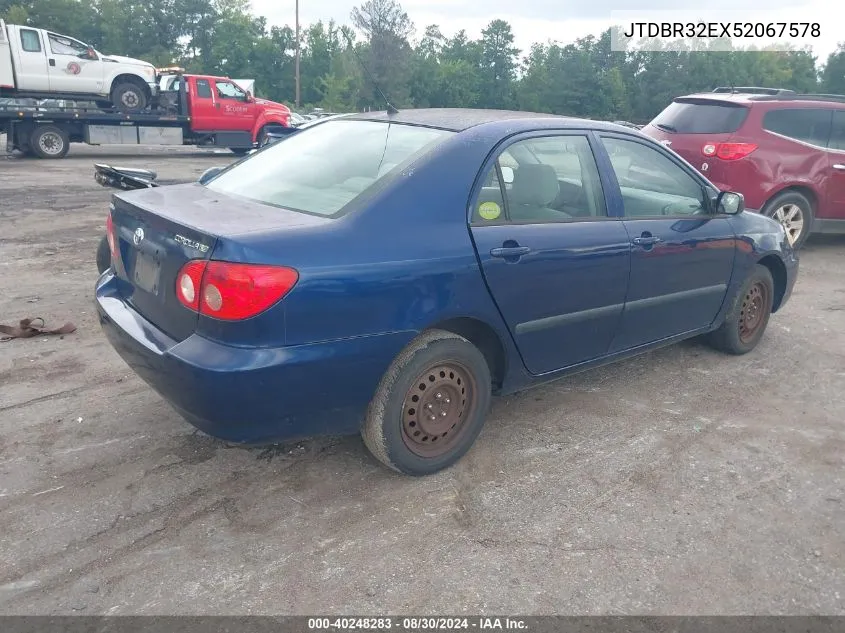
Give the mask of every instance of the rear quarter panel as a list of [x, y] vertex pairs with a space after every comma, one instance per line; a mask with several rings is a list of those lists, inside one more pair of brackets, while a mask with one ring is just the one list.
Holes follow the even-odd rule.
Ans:
[[[744, 125], [731, 137], [731, 142], [756, 143], [759, 148], [746, 158], [725, 163], [722, 173], [724, 182], [719, 185], [742, 193], [746, 199], [746, 207], [760, 211], [770, 199], [785, 189], [799, 187], [810, 190], [815, 203], [820, 200], [818, 193], [823, 190], [825, 177], [828, 170], [825, 150], [796, 141], [765, 130], [763, 124], [764, 114], [772, 109], [762, 105], [753, 106]], [[789, 107], [779, 102], [777, 109]]]

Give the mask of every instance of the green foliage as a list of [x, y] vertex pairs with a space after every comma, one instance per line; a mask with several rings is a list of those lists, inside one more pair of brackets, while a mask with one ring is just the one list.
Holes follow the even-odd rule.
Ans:
[[[350, 13], [350, 22], [362, 38], [350, 27], [322, 21], [301, 28], [302, 103], [337, 111], [385, 108], [379, 87], [397, 107], [464, 107], [515, 108], [597, 118], [648, 121], [678, 94], [710, 90], [719, 85], [756, 85], [845, 94], [845, 44], [829, 57], [821, 70], [810, 50], [748, 52], [733, 49], [730, 40], [652, 51], [612, 52], [610, 31], [584, 37], [566, 45], [554, 42], [538, 43], [523, 53], [516, 48], [511, 27], [505, 20], [492, 20], [475, 41], [462, 31], [448, 38], [438, 25], [427, 26], [416, 41], [413, 22], [397, 0], [365, 0]], [[253, 14], [248, 0], [0, 0], [0, 17], [12, 23], [43, 27], [83, 40], [102, 51], [145, 59], [158, 65], [179, 64], [191, 71], [255, 79], [258, 96], [290, 103], [294, 100], [295, 33], [291, 26], [268, 26], [265, 19]]]

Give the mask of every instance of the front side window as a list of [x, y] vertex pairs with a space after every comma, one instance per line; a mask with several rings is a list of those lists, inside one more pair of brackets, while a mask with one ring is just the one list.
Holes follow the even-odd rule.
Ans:
[[796, 140], [823, 147], [827, 145], [830, 135], [833, 111], [829, 109], [800, 108], [775, 110], [765, 113], [763, 120], [763, 128], [771, 132]]
[[87, 56], [88, 46], [80, 42], [64, 36], [50, 33], [48, 36], [50, 47], [53, 54], [80, 56], [80, 55]]
[[265, 204], [322, 216], [339, 216], [350, 202], [390, 174], [420, 157], [455, 132], [394, 123], [354, 120], [333, 120], [314, 125], [271, 145], [219, 175], [206, 186], [212, 190], [249, 199]]
[[245, 100], [246, 94], [236, 85], [230, 82], [217, 81], [216, 84], [218, 94], [221, 98], [225, 98], [241, 100]]
[[21, 29], [20, 36], [22, 49], [27, 52], [42, 52], [40, 37], [36, 31], [28, 29]]
[[683, 216], [707, 214], [708, 210], [704, 189], [699, 182], [678, 165], [656, 149], [635, 141], [603, 136], [602, 141], [608, 152], [622, 195], [625, 217]]
[[510, 222], [521, 223], [541, 223], [593, 219], [607, 216], [605, 204], [595, 160], [587, 136], [559, 135], [524, 140], [513, 144], [502, 153], [483, 179], [481, 192], [474, 206], [472, 220], [474, 224]]

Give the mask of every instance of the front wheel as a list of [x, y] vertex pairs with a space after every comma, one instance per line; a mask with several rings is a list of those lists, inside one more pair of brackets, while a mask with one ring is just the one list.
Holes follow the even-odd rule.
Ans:
[[112, 94], [112, 102], [116, 108], [122, 112], [141, 112], [147, 107], [148, 102], [146, 90], [136, 83], [130, 82], [123, 82], [114, 88]]
[[734, 300], [733, 305], [721, 327], [710, 335], [709, 341], [713, 347], [730, 354], [741, 355], [752, 351], [760, 341], [767, 326], [772, 310], [774, 294], [774, 283], [769, 269], [762, 265], [757, 264]]
[[395, 359], [382, 379], [368, 410], [362, 433], [365, 444], [373, 455], [388, 467], [405, 474], [418, 476], [430, 474], [451, 466], [469, 450], [482, 429], [491, 401], [491, 374], [484, 355], [466, 339], [448, 331], [432, 330], [421, 334]]

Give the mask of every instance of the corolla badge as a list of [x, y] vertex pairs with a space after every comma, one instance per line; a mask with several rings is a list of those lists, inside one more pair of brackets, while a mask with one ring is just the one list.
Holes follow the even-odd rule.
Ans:
[[133, 235], [133, 241], [136, 246], [145, 238], [145, 234], [143, 229], [139, 227], [135, 231]]

